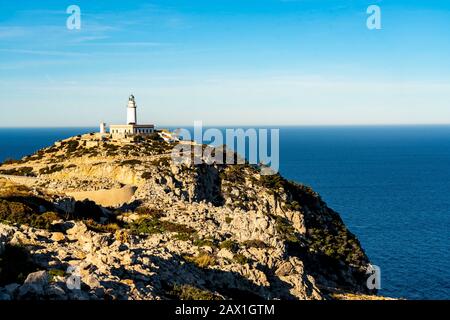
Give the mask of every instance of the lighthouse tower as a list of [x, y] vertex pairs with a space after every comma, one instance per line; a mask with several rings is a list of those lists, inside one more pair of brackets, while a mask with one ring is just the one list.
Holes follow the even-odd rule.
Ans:
[[127, 124], [137, 124], [136, 106], [135, 97], [132, 95], [130, 95], [127, 108]]
[[[143, 135], [149, 135], [155, 132], [155, 128], [153, 124], [137, 124], [137, 108], [134, 95], [130, 95], [127, 107], [127, 120], [126, 124], [114, 125], [110, 125], [109, 131], [113, 139], [121, 139], [128, 138], [132, 137], [136, 135], [142, 136]], [[104, 126], [101, 126], [100, 130], [102, 133], [105, 129]]]

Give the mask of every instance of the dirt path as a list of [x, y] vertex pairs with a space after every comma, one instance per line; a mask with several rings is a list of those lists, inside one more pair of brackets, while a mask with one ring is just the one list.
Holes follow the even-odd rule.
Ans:
[[130, 201], [136, 191], [137, 187], [131, 186], [124, 186], [123, 188], [119, 189], [102, 190], [92, 191], [69, 192], [65, 192], [67, 195], [72, 197], [76, 200], [81, 201], [87, 199], [95, 202], [100, 205], [105, 206], [117, 206], [121, 205]]

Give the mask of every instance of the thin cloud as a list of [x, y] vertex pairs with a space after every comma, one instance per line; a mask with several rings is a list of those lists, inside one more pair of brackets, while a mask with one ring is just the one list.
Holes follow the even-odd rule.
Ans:
[[169, 43], [155, 42], [99, 42], [97, 43], [89, 43], [89, 45], [108, 46], [127, 47], [132, 46], [151, 47], [159, 47], [173, 45]]
[[4, 27], [0, 27], [0, 39], [11, 38], [15, 38], [27, 35], [28, 33], [28, 29], [23, 27], [19, 27], [8, 26]]
[[31, 55], [52, 56], [66, 56], [70, 57], [79, 56], [90, 56], [90, 54], [86, 53], [73, 52], [59, 51], [37, 50], [17, 49], [0, 49], [0, 52], [11, 53], [22, 54]]

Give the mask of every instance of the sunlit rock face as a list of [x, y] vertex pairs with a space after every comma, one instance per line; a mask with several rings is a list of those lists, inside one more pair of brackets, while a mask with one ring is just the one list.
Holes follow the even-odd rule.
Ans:
[[337, 213], [330, 209], [314, 191], [305, 186], [290, 182], [278, 175], [263, 176], [257, 167], [246, 165], [175, 165], [169, 156], [174, 144], [165, 141], [157, 134], [130, 140], [116, 139], [106, 134], [89, 134], [67, 139], [16, 162], [3, 164], [0, 169], [0, 299], [238, 299], [243, 297], [269, 299], [325, 299], [372, 293], [366, 287], [368, 259], [355, 236], [348, 231]]

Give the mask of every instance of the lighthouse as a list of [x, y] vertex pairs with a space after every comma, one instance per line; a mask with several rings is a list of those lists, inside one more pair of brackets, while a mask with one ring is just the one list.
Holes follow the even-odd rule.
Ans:
[[[110, 125], [109, 129], [110, 133], [114, 139], [131, 138], [136, 135], [140, 135], [143, 136], [152, 134], [155, 130], [154, 124], [137, 124], [137, 108], [134, 95], [130, 95], [129, 98], [127, 108], [127, 118], [126, 124], [116, 125]], [[104, 131], [104, 126], [101, 125], [100, 132]]]
[[134, 95], [130, 95], [127, 108], [127, 124], [137, 124], [137, 119], [136, 104]]

